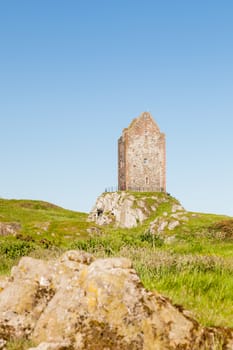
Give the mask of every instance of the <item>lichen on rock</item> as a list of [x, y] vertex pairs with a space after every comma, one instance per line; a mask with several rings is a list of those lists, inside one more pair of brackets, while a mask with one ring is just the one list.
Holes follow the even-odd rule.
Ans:
[[220, 330], [203, 328], [181, 308], [175, 306], [166, 298], [156, 292], [149, 292], [144, 288], [129, 259], [121, 258], [96, 259], [86, 252], [70, 251], [58, 259], [45, 262], [41, 260], [29, 258], [22, 258], [18, 265], [12, 269], [11, 275], [3, 286], [0, 292], [0, 343], [3, 347], [8, 340], [26, 338], [32, 340], [35, 345], [34, 350], [63, 350], [67, 349], [82, 350], [121, 350], [188, 349], [193, 350], [206, 349], [215, 349], [216, 344], [225, 344], [222, 349], [233, 349], [233, 332], [224, 333]]

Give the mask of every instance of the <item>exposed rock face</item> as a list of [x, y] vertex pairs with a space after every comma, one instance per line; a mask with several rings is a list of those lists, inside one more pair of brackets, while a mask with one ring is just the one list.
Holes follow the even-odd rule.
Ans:
[[[157, 210], [160, 205], [169, 201], [167, 194], [161, 194], [158, 196], [154, 194], [142, 196], [140, 199], [136, 198], [134, 194], [122, 191], [122, 192], [103, 193], [102, 195], [98, 197], [96, 203], [91, 212], [88, 218], [88, 221], [92, 221], [100, 225], [115, 224], [116, 227], [129, 228], [135, 227], [153, 214], [156, 214]], [[173, 204], [171, 200], [169, 216], [167, 211], [162, 212], [151, 222], [149, 230], [151, 234], [159, 234], [166, 229], [170, 231], [185, 221], [188, 220], [187, 213], [183, 207], [178, 202]]]
[[14, 235], [18, 233], [21, 228], [21, 225], [18, 223], [10, 223], [0, 222], [0, 236]]
[[174, 228], [178, 226], [183, 222], [188, 220], [187, 213], [185, 209], [179, 204], [173, 204], [171, 208], [171, 213], [169, 216], [167, 212], [165, 212], [150, 223], [150, 227], [149, 230], [151, 234], [160, 235], [160, 237], [166, 228], [170, 231], [174, 230]]
[[71, 251], [64, 254], [59, 260], [46, 262], [30, 258], [22, 258], [18, 266], [13, 268], [11, 276], [2, 288], [0, 295], [0, 345], [11, 339], [25, 337], [34, 340], [37, 350], [60, 350], [64, 349], [85, 350], [123, 350], [188, 349], [192, 350], [209, 349], [216, 349], [218, 344], [223, 344], [222, 349], [233, 349], [233, 332], [229, 331], [227, 337], [219, 330], [201, 328], [199, 324], [188, 316], [186, 312], [172, 305], [169, 300], [156, 293], [148, 292], [143, 287], [129, 260], [125, 258], [94, 259], [90, 254], [77, 251]]
[[93, 221], [100, 225], [105, 225], [113, 223], [118, 227], [126, 228], [130, 228], [135, 227], [146, 219], [154, 212], [155, 212], [160, 204], [167, 201], [167, 195], [162, 193], [159, 197], [155, 194], [143, 196], [138, 200], [132, 193], [122, 191], [122, 192], [103, 193], [102, 195], [98, 197], [95, 205], [90, 214], [88, 218], [89, 221]]
[[129, 228], [137, 226], [138, 222], [142, 223], [141, 222], [147, 218], [146, 212], [145, 212], [142, 207], [134, 207], [135, 197], [132, 195], [125, 192], [118, 193], [118, 192], [104, 194], [97, 198], [97, 201], [88, 218], [89, 221], [93, 221], [100, 225], [115, 223], [119, 227]]

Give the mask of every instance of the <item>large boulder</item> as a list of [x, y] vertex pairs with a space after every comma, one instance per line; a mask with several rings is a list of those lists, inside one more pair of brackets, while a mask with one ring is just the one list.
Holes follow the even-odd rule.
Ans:
[[18, 266], [13, 268], [11, 275], [1, 286], [0, 293], [0, 345], [12, 339], [30, 338], [35, 344], [35, 350], [59, 350], [63, 349], [86, 350], [145, 350], [188, 349], [193, 350], [208, 349], [216, 349], [221, 343], [222, 349], [233, 349], [233, 332], [203, 328], [182, 309], [175, 306], [167, 299], [156, 292], [149, 292], [144, 288], [139, 279], [129, 260], [125, 258], [94, 259], [92, 255], [78, 251], [69, 251], [57, 260], [45, 262], [41, 260], [29, 258], [22, 258]]

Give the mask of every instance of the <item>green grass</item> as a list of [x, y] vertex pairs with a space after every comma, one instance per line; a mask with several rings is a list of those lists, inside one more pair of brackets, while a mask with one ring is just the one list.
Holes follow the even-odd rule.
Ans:
[[54, 248], [64, 250], [74, 240], [78, 238], [84, 239], [89, 237], [87, 230], [95, 225], [86, 221], [87, 217], [87, 213], [80, 213], [64, 209], [49, 203], [41, 201], [25, 200], [10, 200], [0, 199], [0, 222], [7, 223], [19, 223], [21, 227], [19, 231], [14, 235], [0, 236], [0, 274], [8, 273], [13, 264], [17, 263], [18, 259], [22, 256], [30, 254], [36, 254], [36, 251], [40, 252], [44, 250], [50, 255]]
[[[132, 259], [134, 266], [146, 288], [150, 290], [156, 290], [171, 299], [173, 303], [182, 305], [192, 313], [195, 318], [205, 326], [224, 326], [233, 327], [232, 307], [233, 303], [233, 235], [231, 218], [225, 216], [196, 213], [187, 213], [189, 220], [184, 222], [172, 231], [167, 230], [162, 237], [158, 236], [151, 236], [148, 232], [149, 223], [164, 212], [171, 213], [172, 205], [179, 202], [174, 198], [163, 194], [134, 193], [137, 200], [145, 198], [147, 209], [154, 205], [152, 195], [157, 196], [157, 209], [143, 224], [131, 229], [123, 229], [115, 228], [111, 225], [102, 227], [86, 221], [88, 214], [69, 211], [45, 202], [35, 201], [0, 200], [0, 222], [18, 222], [21, 226], [20, 232], [15, 236], [0, 237], [0, 274], [8, 273], [13, 264], [17, 263], [21, 256], [28, 255], [45, 259], [56, 256], [68, 249], [80, 249], [94, 253], [97, 257], [118, 256], [124, 256]], [[164, 239], [164, 235], [176, 237], [169, 245]]]
[[155, 289], [167, 296], [175, 303], [183, 306], [187, 309], [192, 311], [194, 317], [205, 326], [226, 326], [233, 327], [232, 311], [233, 299], [232, 289], [233, 287], [233, 271], [232, 258], [227, 261], [213, 255], [199, 255], [188, 254], [181, 256], [178, 254], [172, 254], [157, 248], [152, 254], [148, 251], [139, 253], [139, 257], [135, 257], [135, 252], [127, 253], [130, 258], [130, 254], [135, 262], [135, 266], [146, 288], [151, 290]]

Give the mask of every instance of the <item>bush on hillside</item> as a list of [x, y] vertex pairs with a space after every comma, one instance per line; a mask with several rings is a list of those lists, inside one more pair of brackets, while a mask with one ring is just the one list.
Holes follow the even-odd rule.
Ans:
[[2, 242], [0, 246], [0, 254], [8, 258], [14, 259], [17, 258], [27, 255], [33, 250], [35, 249], [33, 244], [31, 242], [23, 241], [17, 241], [11, 242], [5, 241], [7, 242]]
[[214, 233], [215, 238], [229, 239], [233, 239], [233, 219], [228, 219], [230, 220], [223, 220], [216, 223], [210, 226], [210, 229], [211, 233]]

